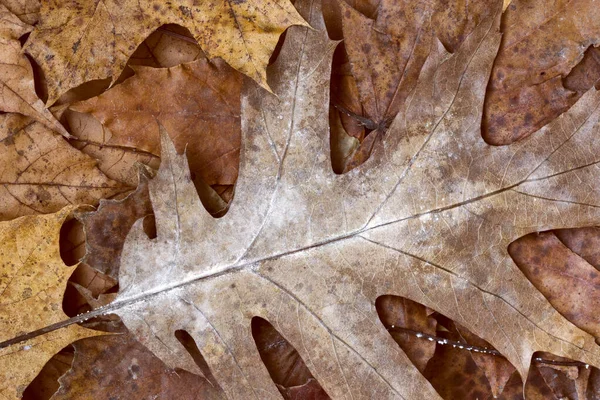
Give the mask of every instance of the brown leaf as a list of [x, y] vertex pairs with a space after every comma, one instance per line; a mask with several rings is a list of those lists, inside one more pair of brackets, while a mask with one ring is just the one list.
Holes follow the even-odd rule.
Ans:
[[530, 135], [571, 107], [600, 77], [600, 49], [585, 49], [592, 45], [600, 45], [600, 9], [594, 0], [581, 0], [548, 2], [543, 0], [513, 0], [503, 16], [503, 40], [491, 74], [485, 105], [481, 133], [488, 143], [496, 145], [508, 144]]
[[[240, 95], [242, 76], [222, 62], [211, 63], [203, 58], [194, 62], [167, 69], [135, 67], [136, 75], [102, 95], [71, 107], [75, 111], [91, 113], [112, 133], [112, 137], [102, 137], [102, 141], [94, 144], [129, 148], [157, 155], [160, 153], [157, 119], [171, 132], [176, 132], [173, 137], [177, 150], [186, 152], [193, 178], [199, 193], [204, 194], [207, 190], [206, 185], [232, 186], [236, 182], [238, 171], [240, 139]], [[215, 213], [224, 208], [225, 204], [221, 202], [209, 207], [210, 211]], [[233, 192], [223, 200], [229, 201]], [[161, 94], [159, 98], [154, 98], [156, 92]], [[207, 195], [202, 198], [208, 204]]]
[[178, 25], [166, 25], [156, 30], [137, 48], [128, 61], [129, 66], [136, 65], [160, 68], [166, 68], [173, 67], [180, 64], [188, 63], [200, 58], [206, 58], [201, 48], [188, 30]]
[[[415, 86], [426, 58], [436, 43], [436, 36], [450, 52], [454, 52], [476, 26], [493, 11], [492, 1], [460, 2], [441, 0], [433, 2], [400, 2], [384, 0], [380, 3], [375, 17], [366, 16], [340, 0], [339, 9], [345, 46], [338, 53], [346, 53], [348, 66], [344, 54], [337, 54], [338, 63], [345, 63], [332, 75], [332, 95], [331, 126], [335, 141], [344, 136], [344, 132], [339, 130], [343, 127], [347, 135], [355, 137], [360, 143], [345, 149], [347, 153], [337, 157], [343, 159], [334, 165], [336, 172], [344, 173], [361, 164], [370, 156], [375, 142], [384, 134]], [[340, 118], [341, 125], [335, 121], [336, 116]]]
[[[67, 216], [73, 211], [74, 207], [66, 207], [57, 213], [40, 216], [28, 216], [0, 223], [0, 341], [4, 342], [18, 335], [40, 329], [64, 319], [61, 305], [63, 292], [72, 269], [65, 265], [60, 257], [58, 242], [60, 228]], [[26, 387], [53, 355], [70, 343], [81, 338], [102, 334], [76, 325], [70, 325], [61, 329], [0, 349], [0, 395], [7, 399], [19, 399]]]
[[0, 171], [0, 220], [6, 220], [29, 214], [54, 212], [69, 204], [96, 204], [99, 199], [114, 196], [132, 189], [108, 178], [97, 168], [94, 160], [70, 146], [64, 138], [38, 123], [26, 117], [15, 114], [0, 115], [0, 158], [3, 162], [3, 167]]
[[509, 245], [509, 253], [521, 270], [527, 277], [558, 311], [574, 324], [600, 339], [600, 331], [599, 316], [597, 311], [600, 306], [600, 272], [581, 257], [573, 252], [560, 241], [553, 232], [532, 233]]
[[252, 319], [252, 334], [262, 361], [266, 366], [273, 381], [277, 386], [284, 399], [288, 400], [299, 399], [329, 399], [329, 397], [312, 375], [295, 348], [267, 321], [258, 317]]
[[430, 50], [410, 102], [405, 102], [368, 162], [341, 176], [330, 171], [328, 122], [330, 61], [336, 45], [326, 34], [318, 2], [300, 0], [295, 4], [315, 29], [291, 27], [276, 60], [269, 68], [270, 85], [278, 97], [268, 96], [254, 85], [244, 87], [241, 114], [243, 145], [235, 200], [226, 216], [216, 219], [206, 213], [190, 178], [187, 157], [178, 153], [165, 130], [161, 131], [161, 167], [148, 185], [156, 223], [156, 237], [149, 238], [139, 220], [132, 226], [121, 254], [118, 297], [108, 308], [64, 322], [69, 323], [105, 312], [116, 312], [134, 335], [167, 365], [203, 373], [203, 369], [177, 340], [177, 331], [191, 334], [212, 374], [227, 396], [241, 398], [276, 398], [281, 394], [261, 359], [251, 335], [251, 320], [256, 317], [269, 321], [306, 362], [311, 374], [332, 398], [439, 399], [439, 395], [398, 346], [378, 318], [374, 303], [380, 295], [402, 296], [445, 315], [495, 347], [525, 378], [535, 352], [544, 351], [591, 365], [600, 366], [600, 349], [592, 336], [562, 317], [510, 259], [507, 248], [512, 241], [531, 232], [600, 223], [600, 191], [595, 189], [599, 173], [600, 141], [596, 141], [600, 92], [588, 91], [572, 108], [530, 138], [509, 146], [490, 146], [481, 139], [480, 129], [486, 85], [501, 38], [499, 29], [502, 2], [494, 5], [492, 16], [481, 21], [451, 56], [440, 42]]
[[125, 2], [112, 0], [99, 3], [93, 0], [77, 2], [64, 0], [59, 2], [43, 1], [41, 12], [41, 20], [27, 42], [26, 49], [43, 69], [48, 80], [49, 93], [48, 104], [53, 104], [64, 92], [88, 81], [110, 77], [115, 81], [125, 66], [128, 58], [145, 38], [162, 25], [171, 23], [180, 25], [189, 29], [209, 58], [219, 57], [266, 88], [266, 66], [281, 33], [290, 26], [306, 24], [287, 0], [280, 0], [264, 3], [254, 0], [235, 2], [210, 1], [196, 4], [190, 0], [180, 1], [176, 5], [147, 0]]
[[161, 164], [158, 155], [128, 147], [106, 144], [113, 136], [112, 132], [90, 114], [76, 112], [67, 109], [63, 115], [74, 138], [69, 141], [77, 149], [98, 161], [98, 168], [109, 178], [122, 182], [134, 188], [138, 183], [138, 171], [136, 164], [143, 164], [155, 169]]
[[212, 386], [206, 379], [183, 370], [171, 370], [129, 334], [120, 334], [77, 341], [73, 344], [75, 351], [72, 369], [60, 378], [60, 389], [53, 395], [52, 400], [71, 399], [93, 400], [102, 399], [146, 399], [157, 398], [191, 400], [216, 399], [223, 398], [218, 387]]
[[36, 95], [32, 68], [28, 60], [22, 53], [19, 38], [33, 28], [20, 20], [0, 2], [0, 19], [3, 23], [0, 27], [0, 111], [24, 114], [33, 118], [66, 137], [71, 137], [65, 129], [45, 107], [43, 103]]
[[[436, 342], [420, 339], [413, 334], [406, 331], [407, 330], [432, 335], [436, 334], [437, 321], [430, 315], [434, 312], [428, 309], [422, 305], [405, 298], [394, 296], [382, 296], [377, 299], [376, 304], [377, 311], [380, 319], [384, 325], [390, 332], [393, 338], [400, 346], [407, 355], [413, 364], [423, 373], [428, 362], [434, 354], [436, 346]], [[395, 327], [401, 327], [406, 330], [396, 330]]]
[[86, 251], [84, 261], [105, 274], [117, 279], [119, 270], [121, 253], [124, 241], [130, 229], [137, 220], [153, 214], [148, 191], [147, 174], [140, 173], [139, 185], [135, 191], [122, 200], [102, 200], [97, 211], [77, 214], [77, 218], [83, 223], [86, 236]]

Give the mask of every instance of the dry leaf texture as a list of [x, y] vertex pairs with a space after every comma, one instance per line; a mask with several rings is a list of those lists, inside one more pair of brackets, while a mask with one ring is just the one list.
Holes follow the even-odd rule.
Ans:
[[[489, 143], [498, 145], [511, 143], [533, 133], [566, 110], [600, 79], [600, 50], [591, 46], [600, 46], [600, 8], [595, 0], [562, 0], [549, 2], [542, 0], [513, 0], [503, 16], [503, 40], [492, 72], [486, 99], [483, 122], [483, 136]], [[579, 70], [583, 70], [583, 76], [579, 76]]]
[[33, 72], [29, 61], [21, 51], [21, 45], [18, 39], [34, 28], [24, 23], [8, 10], [4, 5], [0, 3], [0, 19], [2, 23], [0, 27], [0, 111], [20, 113], [32, 117], [52, 129], [68, 137], [70, 136], [64, 128], [45, 107], [43, 102], [37, 97], [34, 86]]
[[118, 78], [129, 57], [148, 35], [162, 25], [172, 23], [188, 28], [209, 58], [220, 57], [233, 67], [266, 87], [266, 66], [281, 33], [290, 26], [306, 24], [287, 0], [273, 0], [263, 1], [251, 0], [235, 1], [221, 0], [201, 2], [189, 0], [174, 2], [165, 2], [150, 0], [133, 1], [65, 0], [57, 2], [43, 0], [41, 11], [41, 20], [31, 35], [26, 45], [26, 51], [31, 54], [44, 71], [48, 82], [49, 97], [47, 103], [52, 104], [66, 91], [88, 81], [112, 77], [113, 82]]
[[332, 173], [328, 150], [327, 120], [329, 62], [334, 46], [323, 30], [318, 2], [296, 4], [318, 31], [293, 27], [271, 72], [271, 86], [280, 98], [270, 97], [255, 89], [247, 89], [242, 104], [243, 153], [235, 200], [227, 216], [215, 221], [203, 209], [189, 178], [188, 165], [163, 133], [163, 160], [157, 176], [149, 185], [156, 218], [157, 239], [147, 239], [140, 221], [134, 225], [123, 249], [120, 276], [120, 293], [114, 306], [129, 328], [169, 365], [198, 370], [174, 337], [174, 330], [185, 329], [193, 336], [225, 393], [232, 398], [278, 398], [278, 391], [261, 363], [249, 331], [252, 316], [268, 319], [296, 349], [324, 390], [333, 398], [358, 397], [381, 398], [439, 398], [434, 389], [412, 365], [377, 319], [374, 300], [383, 293], [405, 297], [437, 310], [492, 344], [526, 377], [533, 352], [541, 350], [600, 366], [600, 352], [592, 336], [571, 324], [554, 309], [517, 268], [506, 251], [509, 243], [529, 232], [569, 226], [593, 225], [599, 221], [600, 195], [593, 185], [598, 176], [596, 142], [591, 139], [597, 130], [599, 94], [592, 89], [570, 111], [523, 142], [507, 147], [491, 147], [482, 140], [479, 128], [487, 79], [500, 42], [499, 25], [500, 7], [474, 30], [452, 56], [439, 41], [433, 43], [415, 91], [391, 126], [389, 137], [362, 168], [340, 176]]
[[22, 215], [54, 212], [69, 204], [96, 204], [99, 199], [113, 196], [131, 189], [127, 186], [108, 178], [97, 168], [95, 160], [70, 146], [63, 137], [44, 126], [26, 117], [16, 114], [2, 114], [0, 118], [0, 158], [4, 161], [0, 174], [0, 220], [8, 220]]
[[240, 95], [242, 76], [219, 59], [212, 63], [205, 59], [166, 69], [135, 67], [136, 75], [101, 95], [70, 107], [75, 111], [92, 114], [111, 132], [111, 136], [103, 136], [94, 144], [111, 146], [160, 156], [159, 132], [155, 120], [159, 120], [171, 134], [178, 152], [186, 151], [194, 181], [201, 193], [205, 186], [233, 186], [238, 174], [240, 135]]
[[[62, 298], [69, 277], [74, 270], [63, 263], [59, 253], [59, 232], [64, 221], [74, 209], [67, 207], [56, 213], [39, 216], [27, 216], [6, 222], [0, 222], [0, 341], [4, 341], [25, 333], [40, 329], [61, 321], [65, 318], [62, 308]], [[0, 349], [0, 396], [4, 399], [19, 399], [29, 383], [38, 373], [49, 359], [61, 349], [76, 340], [103, 333], [83, 328], [77, 325], [72, 325], [5, 348]]]
[[120, 293], [109, 309], [119, 314], [130, 330], [167, 365], [202, 373], [175, 336], [175, 330], [185, 330], [191, 335], [226, 395], [232, 398], [279, 398], [280, 394], [261, 359], [251, 335], [252, 317], [267, 319], [298, 352], [314, 377], [331, 398], [373, 398], [438, 399], [439, 395], [394, 341], [376, 315], [375, 300], [382, 295], [402, 296], [443, 314], [497, 348], [525, 378], [534, 352], [545, 351], [600, 367], [600, 350], [593, 337], [566, 320], [527, 279], [511, 259], [506, 249], [513, 240], [533, 231], [598, 224], [600, 220], [600, 193], [597, 188], [600, 141], [593, 140], [598, 130], [600, 94], [592, 88], [570, 110], [526, 139], [507, 147], [489, 146], [481, 137], [480, 129], [486, 85], [501, 39], [499, 30], [501, 5], [475, 28], [451, 56], [440, 41], [433, 40], [416, 86], [389, 128], [389, 134], [366, 163], [342, 176], [331, 171], [327, 118], [329, 99], [330, 62], [335, 46], [325, 33], [319, 2], [300, 0], [296, 7], [315, 29], [291, 27], [276, 62], [270, 67], [269, 84], [278, 97], [266, 96], [263, 90], [247, 86], [242, 97], [242, 150], [236, 196], [228, 214], [216, 220], [203, 208], [192, 182], [186, 155], [179, 155], [163, 128], [161, 135], [161, 165], [156, 177], [148, 183], [156, 221], [156, 239], [148, 238], [139, 219], [130, 230], [121, 255]]

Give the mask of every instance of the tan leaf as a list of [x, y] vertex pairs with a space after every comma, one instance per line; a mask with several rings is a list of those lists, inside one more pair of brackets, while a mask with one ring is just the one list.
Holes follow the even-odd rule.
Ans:
[[[54, 214], [22, 217], [12, 221], [0, 223], [0, 341], [5, 341], [21, 334], [44, 328], [52, 324], [61, 322], [65, 317], [62, 311], [62, 296], [72, 269], [63, 264], [59, 252], [58, 239], [61, 226], [74, 207], [69, 206]], [[15, 399], [20, 398], [25, 388], [51, 357], [61, 349], [72, 342], [82, 338], [98, 335], [104, 333], [85, 329], [75, 324], [65, 327], [11, 346], [0, 348], [0, 397], [7, 399]]]
[[2, 4], [9, 10], [25, 23], [31, 25], [35, 24], [39, 20], [40, 0], [0, 0], [0, 4]]
[[45, 107], [43, 102], [37, 97], [34, 86], [33, 72], [29, 61], [22, 53], [19, 37], [30, 31], [32, 27], [22, 22], [0, 2], [0, 19], [2, 23], [0, 30], [0, 111], [19, 113], [32, 117], [48, 127], [69, 138], [69, 134], [64, 128]]
[[[239, 159], [240, 133], [240, 95], [242, 76], [221, 61], [211, 63], [204, 58], [190, 63], [167, 69], [135, 67], [136, 75], [101, 95], [70, 107], [75, 111], [93, 114], [110, 132], [112, 136], [102, 136], [98, 146], [114, 146], [160, 155], [159, 135], [157, 119], [171, 132], [178, 151], [186, 152], [194, 181], [200, 194], [206, 191], [206, 185], [233, 186], [237, 178]], [[216, 204], [210, 211], [217, 213], [225, 204]], [[229, 202], [231, 193], [223, 199]], [[156, 92], [161, 94], [158, 98], [154, 98]]]
[[533, 0], [512, 0], [503, 17], [503, 40], [491, 74], [489, 89], [487, 93], [483, 118], [483, 136], [487, 142], [496, 145], [508, 144], [532, 134], [573, 105], [578, 99], [600, 79], [600, 49], [591, 48], [584, 53], [585, 48], [600, 45], [600, 8], [594, 0], [553, 1]]
[[172, 23], [188, 28], [209, 58], [220, 57], [233, 67], [267, 88], [265, 68], [281, 33], [291, 25], [306, 25], [288, 0], [272, 0], [265, 2], [250, 0], [232, 2], [219, 0], [199, 3], [188, 0], [172, 3], [164, 3], [148, 0], [123, 2], [114, 0], [100, 2], [89, 0], [78, 2], [68, 0], [53, 2], [45, 0], [42, 4], [40, 23], [31, 35], [26, 46], [27, 52], [33, 56], [44, 71], [48, 80], [49, 93], [48, 104], [52, 104], [66, 91], [88, 81], [110, 77], [115, 81], [125, 66], [128, 59], [142, 41], [161, 25]]
[[96, 204], [100, 198], [111, 197], [132, 188], [109, 179], [98, 170], [95, 160], [71, 147], [63, 137], [49, 130], [44, 126], [26, 117], [15, 114], [0, 115], [0, 158], [4, 162], [0, 174], [0, 220], [12, 219], [23, 215], [54, 212], [69, 204]]

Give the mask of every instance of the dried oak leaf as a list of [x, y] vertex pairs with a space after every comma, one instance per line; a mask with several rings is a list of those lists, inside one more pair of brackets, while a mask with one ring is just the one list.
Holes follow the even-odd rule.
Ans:
[[20, 37], [34, 29], [29, 25], [25, 24], [0, 3], [0, 51], [0, 111], [18, 113], [32, 117], [53, 130], [67, 137], [71, 136], [60, 123], [59, 123], [38, 97], [35, 91], [32, 67], [28, 59], [21, 51]]
[[[27, 216], [6, 222], [0, 222], [0, 341], [9, 340], [16, 336], [39, 329], [62, 321], [65, 317], [61, 307], [63, 294], [69, 277], [74, 270], [63, 263], [59, 251], [59, 234], [61, 226], [75, 207], [69, 206], [56, 213], [39, 216]], [[77, 325], [70, 325], [61, 329], [0, 349], [0, 396], [4, 399], [16, 399], [21, 397], [23, 391], [51, 357], [61, 349], [72, 342], [82, 338], [103, 334], [104, 333], [83, 328]]]
[[513, 0], [503, 16], [503, 38], [491, 75], [483, 115], [482, 133], [485, 140], [494, 145], [508, 144], [532, 134], [573, 105], [594, 84], [600, 84], [600, 49], [591, 46], [600, 46], [600, 8], [595, 0], [563, 0], [550, 2], [543, 0]]
[[160, 121], [172, 135], [175, 145], [180, 152], [186, 150], [193, 178], [199, 193], [210, 193], [206, 185], [229, 188], [228, 192], [222, 196], [225, 200], [210, 207], [215, 213], [224, 208], [233, 195], [233, 187], [238, 174], [240, 138], [240, 94], [243, 76], [218, 59], [213, 64], [204, 58], [193, 62], [166, 69], [135, 67], [136, 75], [99, 96], [71, 106], [72, 110], [93, 115], [111, 132], [111, 136], [101, 136], [99, 146], [111, 146], [160, 155], [159, 132], [156, 118]]
[[[554, 232], [533, 233], [518, 240], [509, 246], [509, 253], [524, 274], [560, 313], [572, 322], [595, 337], [600, 339], [600, 328], [598, 312], [600, 305], [600, 272], [597, 267], [573, 251], [560, 240], [560, 235], [574, 235], [560, 231]], [[586, 229], [588, 236], [579, 232], [579, 241], [583, 238], [591, 241], [590, 250], [594, 251], [598, 248], [594, 245], [600, 237], [596, 229]]]
[[56, 2], [43, 0], [41, 11], [41, 19], [26, 44], [25, 49], [42, 68], [48, 81], [48, 104], [53, 104], [64, 92], [88, 81], [112, 77], [113, 82], [118, 78], [129, 57], [146, 37], [162, 25], [172, 23], [188, 28], [209, 58], [220, 57], [233, 67], [267, 88], [265, 68], [281, 33], [290, 26], [306, 24], [288, 0], [255, 0], [233, 1], [217, 0], [198, 3], [191, 0], [166, 3], [152, 0], [130, 1], [65, 0]]
[[109, 179], [97, 168], [95, 160], [70, 146], [63, 137], [27, 117], [16, 114], [2, 114], [0, 118], [0, 157], [2, 164], [0, 171], [0, 220], [6, 220], [29, 214], [33, 214], [54, 212], [69, 204], [96, 204], [99, 199], [110, 197], [131, 190], [131, 187]]
[[319, 2], [300, 1], [295, 5], [317, 30], [291, 27], [276, 62], [270, 68], [270, 84], [278, 97], [266, 96], [263, 89], [246, 87], [242, 100], [242, 151], [235, 200], [226, 216], [215, 220], [203, 208], [190, 177], [186, 155], [179, 155], [164, 130], [161, 135], [162, 159], [156, 178], [148, 183], [155, 216], [157, 237], [149, 240], [140, 221], [133, 225], [124, 245], [119, 274], [120, 292], [109, 311], [119, 314], [131, 332], [169, 366], [199, 372], [195, 363], [173, 333], [185, 329], [192, 337], [226, 395], [235, 398], [277, 398], [279, 394], [253, 342], [250, 329], [253, 316], [268, 320], [295, 349], [330, 398], [359, 397], [377, 398], [436, 399], [441, 398], [394, 341], [376, 315], [375, 300], [385, 294], [406, 297], [448, 317], [494, 346], [525, 377], [535, 351], [544, 351], [600, 367], [600, 349], [592, 336], [562, 317], [511, 261], [506, 248], [513, 240], [535, 231], [600, 223], [600, 191], [594, 188], [599, 175], [600, 141], [594, 140], [600, 115], [600, 92], [590, 90], [567, 112], [529, 138], [507, 147], [490, 146], [480, 137], [480, 124], [487, 81], [500, 41], [500, 2], [491, 17], [482, 21], [451, 56], [440, 42], [433, 42], [413, 95], [401, 108], [386, 137], [363, 166], [341, 176], [333, 173], [327, 148], [330, 62], [335, 45], [325, 33]]

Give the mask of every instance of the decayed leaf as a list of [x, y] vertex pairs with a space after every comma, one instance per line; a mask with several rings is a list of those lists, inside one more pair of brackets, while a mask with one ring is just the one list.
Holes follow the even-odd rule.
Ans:
[[207, 380], [186, 371], [172, 371], [129, 334], [86, 339], [74, 343], [75, 353], [72, 369], [59, 379], [60, 389], [53, 395], [52, 400], [71, 399], [122, 399], [126, 398], [145, 399], [159, 398], [188, 400], [215, 399], [223, 398], [218, 387], [213, 386]]
[[532, 134], [573, 105], [580, 97], [600, 79], [600, 49], [591, 48], [584, 53], [585, 48], [600, 45], [600, 8], [594, 0], [581, 0], [548, 2], [543, 0], [513, 0], [503, 16], [503, 40], [493, 68], [487, 93], [482, 126], [484, 139], [494, 145], [508, 144]]
[[131, 189], [132, 188], [107, 178], [96, 166], [95, 160], [71, 147], [63, 137], [49, 130], [44, 126], [26, 117], [15, 114], [0, 115], [0, 157], [3, 161], [3, 167], [0, 171], [0, 220], [12, 219], [22, 215], [54, 212], [69, 204], [96, 204], [100, 198], [111, 197]]
[[[240, 95], [242, 76], [222, 62], [211, 63], [204, 58], [190, 63], [167, 69], [135, 67], [136, 75], [100, 96], [72, 106], [72, 110], [92, 114], [113, 134], [109, 137], [103, 136], [97, 145], [119, 146], [158, 155], [160, 151], [158, 126], [155, 121], [159, 120], [173, 136], [177, 149], [181, 152], [186, 151], [195, 184], [200, 194], [207, 191], [206, 185], [229, 188], [222, 196], [228, 202], [233, 195], [233, 186], [237, 178], [240, 140]], [[216, 212], [227, 206], [223, 202], [212, 207], [211, 211]]]
[[0, 2], [0, 19], [2, 23], [0, 27], [0, 111], [19, 113], [32, 117], [52, 129], [69, 138], [69, 134], [64, 128], [45, 107], [43, 102], [37, 97], [34, 86], [33, 72], [29, 61], [22, 53], [19, 37], [30, 31], [32, 27], [22, 22]]
[[94, 0], [53, 2], [45, 0], [42, 4], [41, 21], [29, 38], [26, 49], [43, 69], [48, 80], [49, 93], [48, 104], [52, 104], [66, 91], [88, 81], [110, 77], [115, 81], [125, 66], [128, 59], [142, 41], [161, 25], [172, 23], [188, 28], [209, 58], [220, 57], [233, 67], [266, 87], [265, 67], [281, 33], [291, 25], [306, 25], [288, 1], [282, 0], [259, 1], [249, 0], [231, 2], [219, 0], [199, 3], [188, 0], [172, 3], [149, 0], [123, 2], [114, 0], [99, 2]]
[[305, 363], [294, 348], [279, 333], [269, 322], [261, 318], [254, 318], [251, 323], [252, 327], [252, 335], [256, 344], [257, 349], [263, 362], [267, 368], [271, 377], [285, 400], [304, 399], [329, 399], [329, 397], [312, 375], [308, 369]]
[[[61, 226], [68, 215], [73, 211], [73, 207], [67, 207], [56, 213], [39, 216], [26, 216], [7, 222], [0, 222], [0, 341], [8, 340], [14, 337], [62, 321], [65, 316], [62, 311], [62, 296], [72, 269], [64, 265], [59, 253], [58, 239]], [[4, 399], [18, 399], [26, 387], [51, 357], [61, 349], [73, 341], [86, 337], [102, 334], [76, 325], [66, 327], [5, 348], [0, 349], [0, 396]]]
[[148, 239], [140, 219], [131, 229], [122, 252], [117, 299], [110, 306], [145, 345], [170, 366], [201, 372], [174, 334], [179, 329], [190, 333], [226, 395], [235, 398], [277, 398], [280, 394], [259, 356], [250, 331], [252, 317], [265, 318], [296, 350], [330, 398], [372, 398], [439, 399], [439, 395], [392, 339], [376, 314], [375, 300], [383, 294], [402, 296], [436, 310], [496, 347], [525, 378], [535, 351], [542, 351], [600, 366], [600, 350], [592, 336], [563, 318], [524, 276], [507, 254], [508, 244], [527, 233], [570, 226], [590, 226], [600, 222], [600, 194], [595, 185], [599, 175], [600, 141], [596, 140], [600, 110], [600, 92], [591, 89], [570, 110], [527, 139], [506, 147], [490, 146], [481, 139], [480, 124], [487, 81], [500, 41], [499, 23], [502, 3], [498, 3], [491, 18], [482, 21], [451, 56], [440, 42], [433, 42], [414, 92], [400, 109], [385, 139], [366, 163], [344, 175], [333, 174], [327, 145], [330, 61], [335, 45], [324, 30], [319, 2], [298, 1], [297, 7], [316, 29], [291, 27], [276, 62], [271, 66], [269, 83], [278, 97], [265, 96], [264, 90], [247, 86], [242, 99], [242, 150], [236, 196], [227, 215], [215, 220], [204, 210], [191, 180], [186, 155], [179, 155], [164, 130], [161, 135], [161, 167], [149, 186], [156, 222], [156, 238]]

